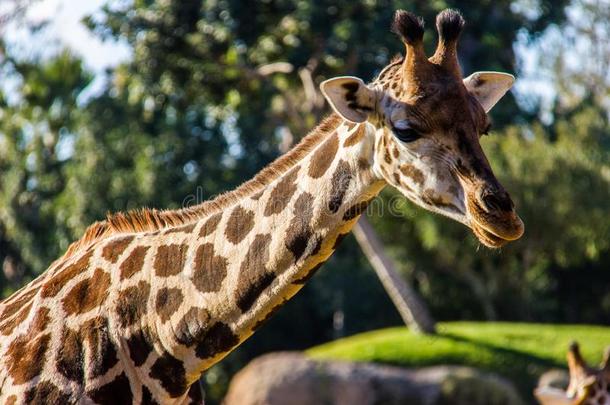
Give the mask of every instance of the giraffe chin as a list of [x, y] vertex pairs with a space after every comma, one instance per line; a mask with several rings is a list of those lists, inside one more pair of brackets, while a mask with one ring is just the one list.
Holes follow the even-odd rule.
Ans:
[[510, 240], [502, 238], [488, 231], [481, 226], [473, 222], [470, 226], [474, 234], [481, 243], [487, 247], [492, 248], [499, 248], [507, 244]]

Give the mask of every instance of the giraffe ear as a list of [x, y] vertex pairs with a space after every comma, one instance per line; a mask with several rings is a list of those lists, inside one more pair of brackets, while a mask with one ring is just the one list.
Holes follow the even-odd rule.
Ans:
[[375, 92], [368, 87], [362, 80], [356, 77], [344, 76], [330, 79], [321, 83], [320, 88], [323, 94], [336, 112], [345, 119], [352, 122], [359, 123], [366, 121], [368, 115], [374, 111], [375, 105]]
[[542, 388], [537, 388], [534, 392], [535, 397], [541, 405], [574, 405], [577, 401], [568, 397], [566, 393], [562, 390], [557, 388], [549, 387], [540, 387]]
[[463, 82], [468, 91], [477, 99], [486, 112], [489, 112], [492, 108], [512, 86], [515, 80], [514, 76], [506, 73], [494, 72], [476, 72], [464, 79]]

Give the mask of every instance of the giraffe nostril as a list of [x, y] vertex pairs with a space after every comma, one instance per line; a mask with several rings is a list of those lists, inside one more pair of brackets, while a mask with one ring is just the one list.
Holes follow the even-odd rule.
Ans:
[[482, 196], [482, 200], [488, 210], [513, 211], [514, 205], [509, 195], [504, 191], [494, 192], [487, 193]]

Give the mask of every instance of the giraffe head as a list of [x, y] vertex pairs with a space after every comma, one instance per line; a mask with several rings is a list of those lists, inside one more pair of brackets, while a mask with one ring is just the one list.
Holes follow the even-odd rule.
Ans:
[[541, 405], [610, 405], [610, 347], [606, 352], [600, 368], [596, 368], [588, 366], [580, 354], [578, 343], [572, 343], [568, 352], [567, 357], [570, 381], [566, 391], [557, 388], [549, 387], [538, 387], [535, 391], [535, 395]]
[[359, 123], [368, 122], [375, 127], [374, 159], [373, 170], [415, 203], [429, 210], [445, 215], [470, 227], [481, 242], [488, 247], [499, 247], [510, 241], [518, 239], [523, 233], [523, 223], [515, 211], [511, 198], [495, 177], [478, 139], [489, 131], [490, 123], [487, 113], [514, 83], [514, 76], [505, 73], [479, 72], [463, 79], [457, 57], [457, 44], [464, 22], [462, 16], [455, 10], [446, 10], [438, 14], [436, 21], [439, 38], [437, 49], [432, 57], [426, 57], [423, 46], [423, 21], [408, 12], [400, 10], [395, 15], [392, 29], [406, 45], [406, 56], [384, 68], [375, 81], [368, 86], [357, 77], [338, 77], [322, 82], [321, 90], [336, 112], [348, 121]]

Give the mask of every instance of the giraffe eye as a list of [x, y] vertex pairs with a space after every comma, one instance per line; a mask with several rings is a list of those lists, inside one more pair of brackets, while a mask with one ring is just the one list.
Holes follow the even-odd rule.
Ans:
[[421, 136], [416, 130], [408, 126], [404, 128], [399, 128], [395, 126], [392, 130], [394, 134], [400, 141], [408, 143], [408, 142], [412, 142], [420, 138]]

